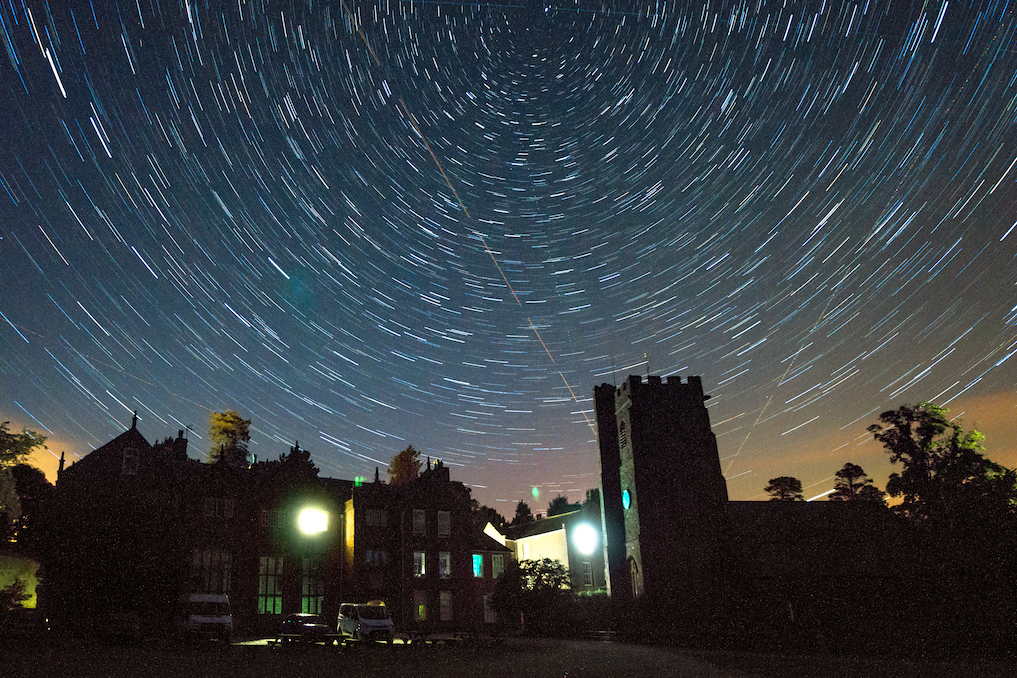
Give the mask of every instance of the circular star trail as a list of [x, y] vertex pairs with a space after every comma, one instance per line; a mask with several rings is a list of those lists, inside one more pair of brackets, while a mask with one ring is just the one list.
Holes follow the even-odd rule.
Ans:
[[[599, 484], [592, 388], [634, 374], [702, 374], [732, 498], [756, 498], [769, 477], [796, 474], [819, 495], [845, 461], [861, 464], [881, 484], [889, 466], [864, 429], [886, 408], [932, 399], [972, 422], [1014, 417], [1017, 377], [1017, 208], [1017, 20], [1010, 2], [901, 2], [565, 3], [322, 2], [24, 2], [0, 6], [4, 152], [0, 158], [0, 376], [0, 417], [41, 432], [73, 460], [120, 433], [135, 409], [150, 442], [190, 427], [191, 453], [202, 455], [209, 412], [233, 408], [252, 421], [252, 452], [272, 459], [298, 440], [328, 476], [369, 476], [408, 444], [448, 463], [480, 500], [510, 515], [516, 500], [582, 492]], [[989, 434], [989, 456], [1013, 466], [1017, 452]]]

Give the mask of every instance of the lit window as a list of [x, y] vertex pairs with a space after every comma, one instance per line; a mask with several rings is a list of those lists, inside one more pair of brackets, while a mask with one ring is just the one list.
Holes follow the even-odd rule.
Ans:
[[494, 554], [492, 557], [492, 577], [496, 579], [504, 572], [504, 556], [501, 554]]
[[449, 537], [451, 533], [451, 515], [449, 511], [438, 511], [437, 518], [438, 518], [437, 529], [439, 537]]
[[426, 514], [424, 510], [418, 509], [413, 509], [413, 525], [412, 527], [413, 533], [421, 535], [426, 534]]
[[453, 617], [452, 600], [452, 591], [441, 591], [439, 598], [440, 605], [439, 610], [440, 621], [451, 621]]
[[426, 575], [425, 566], [425, 552], [421, 551], [413, 551], [413, 573], [415, 577], [422, 577]]
[[308, 613], [320, 614], [324, 595], [324, 582], [321, 572], [321, 564], [318, 560], [303, 559], [302, 595], [301, 612]]
[[451, 577], [451, 556], [450, 552], [439, 552], [439, 578], [446, 579]]
[[427, 591], [414, 591], [413, 594], [414, 620], [419, 622], [421, 621], [425, 621], [427, 617], [426, 610]]
[[259, 574], [258, 614], [282, 614], [282, 589], [283, 557], [266, 557], [260, 557]]
[[594, 585], [593, 573], [593, 569], [591, 561], [584, 561], [582, 565], [584, 586], [591, 587]]
[[481, 578], [484, 576], [484, 571], [483, 554], [472, 554], [472, 564], [474, 577]]

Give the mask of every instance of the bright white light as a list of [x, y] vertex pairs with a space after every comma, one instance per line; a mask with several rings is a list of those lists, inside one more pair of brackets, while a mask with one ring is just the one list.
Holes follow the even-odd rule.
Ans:
[[572, 539], [574, 546], [584, 555], [592, 555], [597, 548], [599, 537], [597, 530], [587, 523], [581, 523], [573, 530]]
[[318, 508], [305, 508], [300, 511], [297, 518], [298, 527], [302, 533], [309, 535], [320, 533], [327, 531], [328, 525], [328, 513]]

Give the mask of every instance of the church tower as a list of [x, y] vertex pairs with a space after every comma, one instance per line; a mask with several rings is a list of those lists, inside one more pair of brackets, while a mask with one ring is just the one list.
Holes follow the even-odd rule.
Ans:
[[721, 469], [716, 439], [712, 431], [700, 377], [690, 377], [683, 383], [680, 377], [631, 376], [617, 389], [606, 383], [594, 389], [600, 447], [604, 525], [612, 597], [646, 598], [650, 602], [666, 602], [675, 614], [690, 620], [714, 598], [722, 568], [721, 547], [727, 531], [727, 488]]

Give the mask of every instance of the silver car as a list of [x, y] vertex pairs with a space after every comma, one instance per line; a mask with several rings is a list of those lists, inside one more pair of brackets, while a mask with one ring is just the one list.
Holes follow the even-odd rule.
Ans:
[[339, 633], [357, 640], [366, 641], [383, 641], [391, 643], [394, 637], [394, 624], [386, 606], [381, 601], [362, 604], [346, 603], [340, 605], [337, 629]]

